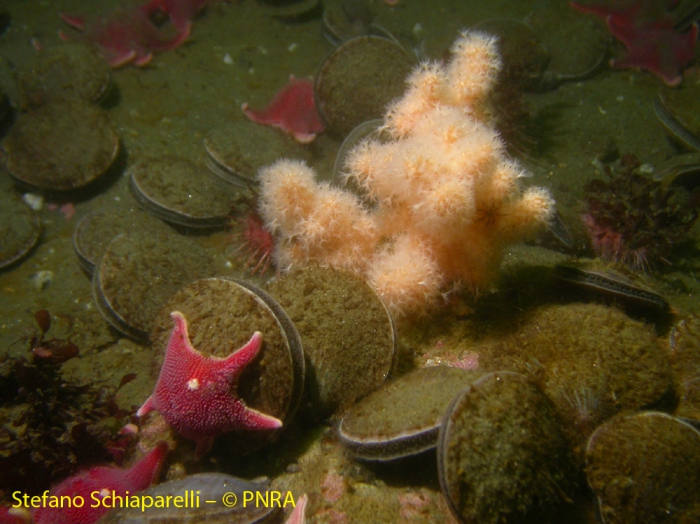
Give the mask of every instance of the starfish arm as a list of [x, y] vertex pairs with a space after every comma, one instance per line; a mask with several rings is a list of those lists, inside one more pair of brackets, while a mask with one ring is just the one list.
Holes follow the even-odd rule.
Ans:
[[275, 417], [268, 415], [254, 409], [248, 407], [239, 400], [244, 410], [242, 414], [243, 422], [243, 427], [246, 429], [262, 430], [277, 429], [283, 426], [283, 422]]
[[133, 62], [137, 67], [145, 67], [151, 61], [153, 57], [153, 53], [148, 53], [148, 54], [141, 56], [136, 56], [136, 57]]
[[78, 30], [82, 31], [85, 29], [86, 19], [84, 16], [78, 16], [61, 13], [60, 16], [61, 20], [72, 27]]
[[262, 334], [256, 331], [251, 338], [246, 344], [224, 359], [221, 366], [222, 373], [232, 378], [240, 374], [244, 368], [254, 360], [260, 351], [262, 344]]
[[156, 409], [154, 403], [154, 399], [152, 394], [139, 409], [136, 413], [137, 417], [141, 417], [152, 411]]
[[682, 81], [681, 70], [693, 59], [694, 49], [697, 38], [697, 26], [694, 25], [689, 33], [681, 35], [669, 31], [648, 29], [644, 30], [631, 27], [620, 26], [608, 19], [608, 25], [614, 36], [624, 43], [628, 50], [626, 56], [612, 62], [613, 67], [620, 68], [630, 68], [637, 67], [651, 72], [662, 78], [667, 85], [672, 86], [678, 85]]
[[306, 144], [310, 143], [314, 141], [317, 135], [314, 133], [293, 133], [293, 136], [296, 141], [302, 144]]
[[110, 66], [115, 69], [119, 68], [128, 64], [134, 60], [137, 55], [136, 51], [132, 50], [121, 52], [114, 52], [108, 49], [103, 48], [102, 51], [106, 58]]
[[308, 501], [308, 496], [304, 493], [298, 500], [294, 509], [287, 521], [286, 520], [285, 524], [306, 524], [305, 512]]
[[261, 124], [273, 124], [277, 123], [277, 119], [270, 116], [266, 110], [255, 110], [251, 108], [248, 103], [243, 103], [241, 108], [246, 117], [250, 120], [256, 123]]
[[190, 344], [188, 329], [188, 324], [184, 315], [178, 311], [172, 311], [171, 316], [174, 322], [174, 326], [169, 339], [166, 351], [166, 358], [169, 357], [176, 361], [183, 360], [189, 357], [193, 354], [200, 356], [202, 355]]
[[149, 487], [155, 481], [159, 474], [162, 465], [169, 450], [168, 444], [161, 440], [155, 448], [137, 462], [130, 468], [124, 472], [124, 476], [129, 485], [134, 492], [141, 491]]

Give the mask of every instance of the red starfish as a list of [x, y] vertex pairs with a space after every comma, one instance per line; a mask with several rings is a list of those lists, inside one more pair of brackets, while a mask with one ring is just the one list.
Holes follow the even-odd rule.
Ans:
[[689, 32], [684, 34], [677, 33], [674, 29], [676, 14], [672, 9], [677, 4], [677, 0], [623, 0], [615, 2], [588, 4], [571, 3], [572, 7], [580, 11], [597, 15], [605, 19], [611, 33], [627, 47], [627, 53], [622, 59], [610, 61], [612, 66], [618, 68], [639, 68], [647, 70], [662, 78], [667, 85], [674, 86], [682, 81], [681, 71], [694, 58], [694, 49], [698, 35], [698, 26], [694, 23]]
[[45, 493], [47, 497], [52, 496], [60, 500], [66, 495], [72, 500], [81, 499], [85, 503], [80, 507], [61, 504], [51, 506], [48, 497], [34, 513], [34, 524], [93, 524], [113, 506], [114, 495], [124, 496], [128, 493], [133, 494], [148, 488], [158, 475], [168, 450], [168, 445], [162, 442], [128, 469], [102, 466], [94, 467], [70, 477]]
[[276, 94], [270, 104], [263, 110], [252, 110], [246, 102], [242, 106], [243, 113], [254, 122], [276, 127], [292, 135], [298, 142], [306, 144], [312, 142], [318, 133], [322, 132], [324, 128], [314, 103], [313, 81], [305, 79], [298, 79], [291, 75], [289, 83]]
[[113, 68], [117, 68], [132, 63], [138, 66], [143, 66], [149, 63], [154, 53], [158, 53], [176, 48], [187, 40], [191, 31], [191, 22], [184, 23], [174, 36], [169, 37], [150, 20], [146, 12], [141, 9], [118, 9], [106, 17], [101, 18], [87, 22], [84, 17], [61, 14], [61, 20], [84, 33], [74, 38], [60, 31], [60, 37], [64, 40], [76, 39], [93, 43], [97, 46]]
[[170, 336], [161, 370], [154, 392], [136, 413], [140, 417], [153, 410], [159, 411], [166, 421], [182, 435], [197, 442], [195, 457], [200, 458], [210, 449], [216, 436], [235, 430], [246, 429], [262, 430], [282, 427], [280, 420], [247, 407], [241, 399], [231, 393], [231, 383], [236, 380], [245, 367], [257, 356], [262, 344], [262, 334], [255, 332], [249, 342], [226, 358], [206, 357], [193, 348], [189, 339], [186, 320], [182, 313], [176, 311], [171, 314], [175, 324]]

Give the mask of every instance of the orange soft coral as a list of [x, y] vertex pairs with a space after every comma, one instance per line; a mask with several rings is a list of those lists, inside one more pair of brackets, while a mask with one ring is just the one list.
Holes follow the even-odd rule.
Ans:
[[500, 66], [494, 38], [477, 32], [464, 32], [452, 47], [453, 59], [445, 66], [434, 63], [420, 64], [409, 77], [405, 96], [391, 105], [385, 117], [384, 128], [392, 141], [364, 140], [349, 153], [344, 178], [362, 191], [362, 200], [348, 191], [315, 182], [312, 170], [301, 163], [285, 160], [261, 170], [261, 215], [278, 237], [277, 260], [283, 267], [313, 263], [347, 268], [366, 277], [390, 308], [397, 314], [421, 314], [436, 304], [441, 294], [461, 284], [474, 291], [487, 285], [495, 276], [505, 245], [525, 238], [552, 217], [554, 202], [546, 190], [538, 188], [521, 189], [522, 168], [506, 157], [503, 143], [489, 119], [484, 103]]

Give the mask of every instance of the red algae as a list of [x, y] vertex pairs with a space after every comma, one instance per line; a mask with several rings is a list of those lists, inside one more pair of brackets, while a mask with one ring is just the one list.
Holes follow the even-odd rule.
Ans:
[[605, 166], [607, 180], [595, 179], [583, 186], [588, 209], [581, 217], [587, 229], [593, 250], [603, 259], [626, 264], [637, 269], [647, 269], [659, 261], [670, 264], [669, 258], [672, 247], [687, 238], [697, 218], [697, 208], [700, 203], [700, 192], [686, 193], [679, 189], [663, 187], [662, 183], [645, 177], [638, 172], [641, 164], [634, 155], [623, 155], [616, 167]]
[[239, 222], [243, 231], [232, 236], [235, 242], [242, 240], [240, 245], [233, 253], [240, 254], [245, 260], [244, 267], [248, 268], [252, 266], [251, 274], [255, 274], [259, 270], [260, 277], [265, 274], [272, 260], [272, 256], [274, 251], [274, 239], [272, 235], [265, 227], [257, 211], [254, 210], [249, 212], [245, 218]]

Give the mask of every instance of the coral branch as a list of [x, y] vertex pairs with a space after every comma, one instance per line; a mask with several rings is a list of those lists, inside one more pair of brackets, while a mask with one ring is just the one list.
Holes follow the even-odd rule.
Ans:
[[452, 47], [453, 57], [449, 64], [421, 63], [408, 78], [406, 94], [388, 108], [383, 129], [393, 140], [366, 139], [349, 152], [344, 178], [363, 192], [362, 199], [350, 192], [316, 182], [313, 171], [301, 162], [282, 160], [260, 171], [262, 216], [267, 228], [278, 237], [275, 255], [278, 267], [303, 266], [312, 263], [347, 268], [366, 277], [393, 312], [401, 314], [422, 313], [435, 304], [442, 293], [462, 284], [473, 291], [488, 285], [496, 273], [505, 245], [523, 239], [552, 217], [554, 201], [546, 190], [539, 188], [521, 189], [522, 168], [505, 157], [504, 145], [488, 116], [486, 100], [500, 67], [495, 38], [476, 32], [464, 32]]

